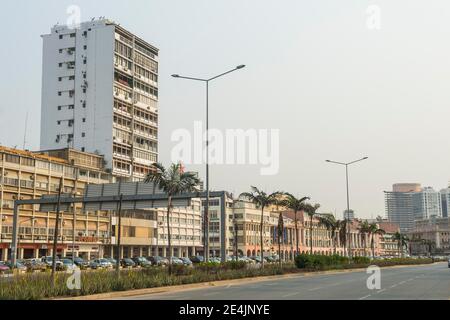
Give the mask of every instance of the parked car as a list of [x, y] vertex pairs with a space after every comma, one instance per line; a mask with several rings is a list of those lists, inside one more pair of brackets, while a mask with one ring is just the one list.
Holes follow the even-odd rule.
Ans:
[[172, 257], [171, 259], [172, 261], [172, 265], [184, 265], [183, 259], [182, 261], [180, 258], [176, 257]]
[[[261, 263], [261, 256], [252, 256], [251, 259], [255, 261], [257, 263]], [[264, 262], [267, 262], [266, 258], [264, 258]]]
[[20, 272], [26, 272], [28, 268], [27, 267], [26, 265], [19, 261], [16, 261], [16, 263], [13, 268], [13, 265], [11, 261], [8, 261], [4, 264], [6, 265], [11, 269], [15, 269]]
[[30, 272], [41, 271], [45, 271], [48, 267], [48, 265], [44, 262], [39, 259], [30, 259], [26, 260], [18, 260], [18, 261], [27, 267], [27, 271]]
[[204, 257], [202, 256], [193, 256], [189, 259], [195, 264], [204, 262]]
[[[46, 256], [48, 257], [43, 257], [42, 256], [41, 261], [47, 265], [47, 267], [51, 268], [52, 267], [53, 257], [51, 256]], [[59, 270], [63, 269], [64, 267], [63, 263], [57, 257], [56, 262], [56, 269]]]
[[181, 257], [180, 259], [182, 260], [184, 265], [187, 266], [192, 266], [193, 264], [193, 263], [189, 258], [185, 257]]
[[111, 263], [113, 267], [115, 267], [117, 263], [117, 260], [113, 258], [103, 258], [105, 259]]
[[75, 257], [74, 260], [75, 265], [79, 267], [79, 268], [83, 270], [88, 268], [89, 266], [89, 262], [84, 260], [83, 258], [79, 257]]
[[65, 270], [71, 270], [69, 271], [75, 270], [77, 266], [73, 263], [72, 259], [68, 259], [66, 258], [61, 260], [63, 264]]
[[450, 269], [450, 257], [448, 260], [448, 266]]
[[136, 263], [131, 259], [129, 258], [125, 258], [120, 260], [120, 265], [125, 268], [128, 268], [132, 267], [130, 268], [136, 267]]
[[135, 266], [145, 267], [143, 268], [151, 266], [151, 263], [144, 257], [135, 257], [131, 259], [133, 260], [133, 262], [137, 265]]
[[112, 264], [107, 259], [103, 259], [104, 258], [100, 259], [96, 259], [91, 261], [89, 265], [91, 269], [105, 269], [112, 268]]
[[2, 274], [10, 270], [10, 267], [7, 266], [5, 262], [0, 262], [0, 274]]
[[152, 265], [159, 266], [163, 266], [168, 265], [168, 260], [165, 259], [165, 258], [158, 256], [152, 256], [147, 258], [148, 261], [151, 262]]
[[219, 257], [210, 257], [209, 260], [210, 263], [216, 263], [220, 264], [221, 262], [221, 258]]

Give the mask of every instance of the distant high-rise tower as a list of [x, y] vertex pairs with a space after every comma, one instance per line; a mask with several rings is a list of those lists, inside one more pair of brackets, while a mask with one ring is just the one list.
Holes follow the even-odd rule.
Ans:
[[389, 221], [399, 225], [401, 232], [406, 232], [414, 227], [414, 221], [413, 198], [414, 193], [420, 192], [422, 190], [420, 184], [414, 183], [403, 183], [399, 184], [393, 184], [393, 191], [385, 191], [385, 208]]
[[43, 36], [43, 66], [41, 120], [41, 150], [59, 149], [67, 147], [103, 155], [106, 161], [106, 166], [117, 177], [136, 180], [144, 178], [158, 157], [158, 49], [111, 21], [103, 19], [83, 23], [75, 29], [65, 26], [54, 26], [49, 34]]
[[350, 209], [350, 210], [345, 209], [343, 213], [344, 219], [348, 219], [351, 220], [355, 219], [355, 215], [354, 210]]
[[421, 191], [413, 194], [412, 200], [413, 204], [414, 219], [417, 220], [428, 219], [432, 217], [442, 217], [442, 211], [441, 194], [430, 187], [426, 187]]

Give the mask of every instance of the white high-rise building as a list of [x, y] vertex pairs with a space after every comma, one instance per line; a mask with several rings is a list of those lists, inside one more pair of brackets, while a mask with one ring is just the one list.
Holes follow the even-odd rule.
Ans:
[[41, 121], [41, 150], [59, 149], [67, 147], [103, 155], [106, 161], [106, 166], [115, 176], [127, 179], [140, 180], [149, 172], [149, 166], [158, 160], [158, 49], [109, 20], [103, 19], [83, 23], [76, 28], [58, 25], [53, 27], [50, 34], [43, 35], [43, 67]]
[[432, 217], [442, 217], [442, 210], [441, 193], [436, 191], [430, 187], [425, 187], [419, 192], [413, 194], [412, 199], [414, 218], [416, 220], [428, 219]]

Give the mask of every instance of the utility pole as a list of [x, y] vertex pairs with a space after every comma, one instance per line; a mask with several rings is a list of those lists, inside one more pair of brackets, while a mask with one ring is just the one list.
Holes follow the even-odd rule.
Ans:
[[59, 224], [60, 214], [61, 196], [63, 185], [63, 177], [61, 177], [60, 180], [58, 193], [58, 197], [56, 211], [56, 217], [54, 233], [53, 245], [52, 260], [52, 271], [51, 276], [53, 287], [55, 284], [56, 262], [57, 246], [58, 234]]
[[121, 194], [119, 199], [118, 210], [118, 224], [117, 243], [117, 251], [116, 268], [117, 276], [119, 279], [120, 275], [120, 261], [121, 241], [121, 214], [122, 208], [123, 194]]

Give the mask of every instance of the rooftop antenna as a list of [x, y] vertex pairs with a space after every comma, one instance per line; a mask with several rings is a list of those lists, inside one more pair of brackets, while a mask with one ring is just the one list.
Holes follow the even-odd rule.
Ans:
[[26, 136], [27, 132], [28, 120], [28, 116], [29, 112], [27, 111], [26, 115], [25, 124], [24, 136], [23, 145], [23, 150], [25, 150], [26, 144]]

